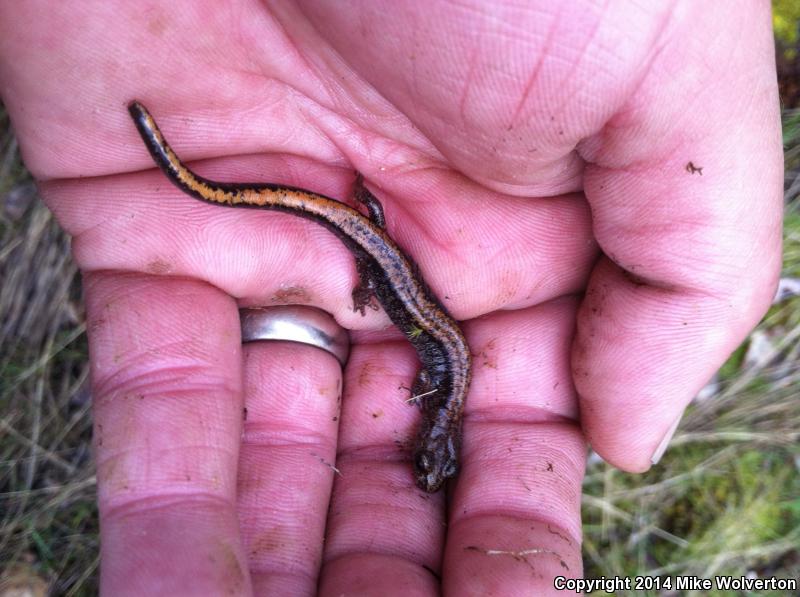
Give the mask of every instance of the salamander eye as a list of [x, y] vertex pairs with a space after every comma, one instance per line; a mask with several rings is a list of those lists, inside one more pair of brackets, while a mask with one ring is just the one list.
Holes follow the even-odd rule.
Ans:
[[454, 460], [448, 460], [444, 467], [442, 471], [442, 477], [447, 478], [453, 477], [457, 474], [458, 470], [457, 462]]
[[414, 460], [414, 466], [417, 471], [426, 473], [430, 472], [431, 461], [427, 452], [421, 451], [415, 455]]

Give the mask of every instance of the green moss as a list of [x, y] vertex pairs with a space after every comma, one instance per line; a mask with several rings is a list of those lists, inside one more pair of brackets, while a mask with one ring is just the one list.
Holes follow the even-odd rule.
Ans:
[[774, 36], [786, 46], [792, 46], [798, 42], [798, 23], [800, 20], [800, 4], [795, 0], [772, 0], [773, 20]]
[[747, 342], [744, 342], [736, 349], [721, 367], [718, 373], [720, 380], [728, 380], [740, 372], [742, 363], [747, 350]]

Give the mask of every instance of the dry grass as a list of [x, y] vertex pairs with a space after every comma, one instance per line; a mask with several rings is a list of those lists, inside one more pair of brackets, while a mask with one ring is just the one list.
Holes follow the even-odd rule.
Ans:
[[[646, 476], [626, 475], [594, 459], [587, 470], [584, 499], [586, 576], [689, 575], [708, 577], [718, 574], [800, 577], [800, 448], [800, 365], [800, 297], [791, 297], [776, 305], [748, 342], [731, 359], [706, 397], [689, 409], [663, 462]], [[4, 113], [0, 107], [0, 195], [3, 210], [0, 225], [0, 561], [5, 568], [0, 588], [23, 587], [32, 595], [89, 595], [97, 593], [98, 544], [86, 346], [78, 275], [69, 257], [68, 241], [40, 202], [21, 163]], [[800, 127], [797, 113], [787, 115], [787, 207], [785, 276], [800, 278]]]
[[69, 255], [69, 242], [41, 202], [36, 200], [36, 191], [20, 161], [4, 111], [0, 108], [0, 263], [0, 487], [0, 559], [4, 574], [0, 583], [0, 595], [13, 588], [26, 588], [32, 596], [44, 594], [45, 587], [54, 595], [95, 595], [98, 551], [94, 472], [91, 456], [91, 421], [89, 413], [88, 368], [78, 273]]

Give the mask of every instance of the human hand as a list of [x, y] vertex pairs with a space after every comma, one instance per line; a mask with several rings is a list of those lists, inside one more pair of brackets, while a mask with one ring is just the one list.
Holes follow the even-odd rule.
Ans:
[[[547, 591], [555, 574], [580, 575], [580, 489], [586, 438], [605, 459], [629, 471], [644, 470], [688, 401], [757, 320], [770, 299], [780, 257], [780, 142], [768, 7], [749, 4], [735, 11], [686, 3], [648, 12], [621, 2], [597, 14], [577, 3], [550, 14], [550, 2], [517, 10], [494, 6], [490, 14], [429, 2], [415, 10], [407, 3], [324, 4], [240, 3], [222, 10], [215, 4], [82, 3], [80, 7], [33, 2], [2, 6], [0, 84], [27, 162], [62, 225], [74, 236], [74, 255], [84, 274], [91, 351], [103, 560], [102, 582], [105, 592], [279, 593], [348, 592], [435, 592], [438, 573], [449, 593]], [[202, 206], [171, 187], [151, 163], [126, 114], [125, 103], [135, 97], [145, 101], [182, 157], [211, 179], [281, 181], [345, 199], [355, 169], [362, 171], [385, 205], [391, 235], [416, 258], [427, 280], [455, 317], [463, 319], [476, 362], [464, 429], [463, 469], [448, 498], [419, 493], [398, 445], [412, 436], [419, 415], [402, 400], [416, 368], [413, 352], [398, 336], [379, 332], [386, 316], [351, 312], [352, 258], [330, 233], [290, 216]], [[253, 344], [241, 350], [237, 306], [308, 302], [331, 312], [343, 326], [358, 330], [344, 379], [341, 421], [337, 418], [340, 371], [329, 355], [297, 345]]]

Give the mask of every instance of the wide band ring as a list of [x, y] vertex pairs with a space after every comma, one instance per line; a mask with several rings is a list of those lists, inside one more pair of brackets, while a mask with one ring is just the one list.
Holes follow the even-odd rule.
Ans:
[[308, 306], [289, 305], [269, 307], [240, 309], [242, 342], [269, 341], [283, 341], [296, 342], [316, 347], [331, 353], [344, 367], [349, 356], [350, 344], [347, 331], [339, 325], [331, 315], [324, 311]]

